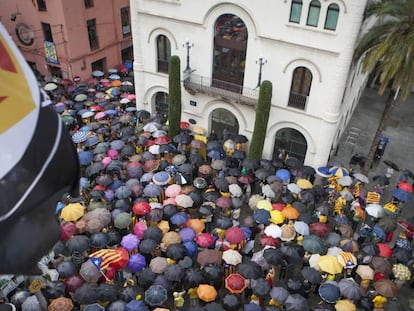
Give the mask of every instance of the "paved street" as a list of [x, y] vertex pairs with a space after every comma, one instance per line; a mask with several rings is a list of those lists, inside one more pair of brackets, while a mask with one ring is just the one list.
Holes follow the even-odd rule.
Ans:
[[[352, 155], [356, 153], [366, 156], [368, 155], [370, 145], [377, 129], [378, 121], [381, 116], [387, 95], [379, 96], [376, 89], [366, 89], [362, 96], [361, 100], [345, 131], [341, 139], [341, 143], [336, 156], [331, 157], [331, 161], [338, 161], [348, 167], [349, 161]], [[414, 167], [414, 163], [413, 159], [414, 149], [413, 141], [414, 135], [414, 123], [412, 120], [414, 116], [414, 104], [413, 106], [414, 95], [412, 94], [410, 98], [405, 101], [397, 100], [391, 117], [383, 134], [389, 138], [389, 142], [382, 158], [369, 174], [371, 182], [374, 175], [384, 175], [387, 167], [382, 160], [390, 160], [397, 164], [400, 168], [413, 171]], [[414, 290], [408, 285], [400, 289], [398, 297], [399, 306], [396, 306], [396, 301], [389, 302], [387, 306], [386, 310], [414, 310], [409, 308], [408, 303], [409, 299], [414, 297]], [[389, 187], [385, 192], [381, 202], [386, 203], [390, 198], [392, 189], [394, 188], [400, 172], [396, 171], [392, 177]], [[406, 203], [405, 204], [399, 218], [406, 219], [414, 217], [414, 202]], [[346, 141], [353, 132], [360, 135], [354, 135], [356, 142], [354, 146]], [[372, 190], [374, 185], [372, 182], [367, 189]]]

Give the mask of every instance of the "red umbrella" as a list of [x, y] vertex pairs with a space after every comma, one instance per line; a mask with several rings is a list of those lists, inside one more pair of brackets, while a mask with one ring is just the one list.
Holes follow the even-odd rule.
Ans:
[[229, 242], [233, 244], [237, 244], [245, 240], [245, 235], [243, 230], [239, 227], [229, 227], [225, 232], [225, 237]]
[[225, 288], [234, 294], [239, 294], [243, 292], [247, 286], [245, 278], [240, 274], [236, 273], [231, 273], [225, 280]]
[[151, 211], [151, 207], [149, 203], [147, 202], [142, 201], [140, 202], [136, 202], [134, 203], [132, 208], [134, 213], [139, 216], [142, 216], [147, 214]]
[[264, 235], [263, 234], [260, 238], [260, 240], [262, 247], [269, 246], [276, 247], [276, 248], [280, 247], [280, 244], [277, 239], [270, 236]]
[[121, 270], [125, 268], [129, 260], [129, 255], [128, 251], [121, 247], [117, 247], [119, 248], [116, 248], [116, 252], [120, 254], [121, 255], [119, 259], [115, 262], [111, 263], [111, 265], [110, 266], [118, 270]]
[[328, 224], [321, 222], [316, 222], [309, 225], [310, 231], [314, 234], [320, 237], [324, 237], [326, 234], [330, 232], [330, 229]]
[[272, 209], [275, 210], [281, 211], [285, 208], [286, 204], [282, 203], [278, 202], [280, 203], [273, 203], [272, 205]]
[[413, 186], [409, 183], [406, 181], [402, 181], [398, 184], [398, 188], [407, 192], [413, 192]]
[[379, 253], [378, 255], [382, 257], [388, 258], [392, 257], [393, 252], [391, 248], [386, 244], [382, 243], [378, 243], [375, 245], [377, 245], [379, 249]]
[[157, 137], [154, 141], [155, 144], [164, 145], [162, 144], [167, 144], [171, 142], [171, 139], [167, 136], [159, 136], [161, 137]]
[[181, 121], [180, 124], [180, 129], [186, 129], [190, 127], [190, 123], [185, 121]]
[[198, 234], [195, 238], [195, 243], [196, 241], [197, 245], [203, 248], [207, 248], [213, 244], [214, 243], [214, 239], [213, 234], [205, 232], [207, 233], [202, 233]]
[[66, 222], [61, 225], [61, 240], [64, 241], [68, 240], [74, 235], [76, 231], [76, 227], [74, 223], [70, 222]]

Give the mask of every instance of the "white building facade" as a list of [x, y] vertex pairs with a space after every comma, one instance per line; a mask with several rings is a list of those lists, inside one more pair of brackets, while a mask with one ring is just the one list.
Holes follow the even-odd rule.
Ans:
[[239, 0], [235, 1], [199, 0], [131, 0], [131, 14], [134, 48], [134, 73], [138, 108], [165, 115], [168, 111], [168, 60], [171, 55], [177, 55], [181, 58], [182, 80], [182, 120], [203, 127], [209, 132], [214, 129], [220, 138], [224, 127], [232, 134], [242, 134], [250, 139], [253, 133], [256, 107], [261, 81], [270, 80], [273, 86], [272, 103], [262, 158], [272, 160], [280, 147], [284, 147], [291, 157], [296, 157], [306, 165], [317, 167], [326, 164], [340, 137], [357, 103], [366, 79], [360, 72], [360, 66], [352, 64], [353, 50], [361, 27], [366, 0]]

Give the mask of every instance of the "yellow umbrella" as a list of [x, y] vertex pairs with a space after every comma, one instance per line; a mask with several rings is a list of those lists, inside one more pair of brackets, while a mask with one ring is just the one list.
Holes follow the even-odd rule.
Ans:
[[273, 224], [280, 224], [284, 222], [285, 218], [285, 217], [281, 211], [276, 210], [272, 210], [271, 212], [270, 210], [271, 219], [270, 219]]
[[302, 189], [311, 189], [313, 188], [313, 184], [308, 180], [303, 178], [296, 180], [296, 184]]
[[335, 306], [335, 310], [338, 311], [356, 311], [356, 307], [355, 304], [351, 303], [353, 302], [347, 299], [343, 299], [336, 302]]
[[205, 135], [207, 134], [207, 130], [199, 126], [194, 126], [193, 129], [193, 133], [196, 134], [201, 135]]
[[336, 257], [331, 255], [324, 255], [319, 258], [318, 265], [321, 271], [326, 272], [330, 274], [337, 274], [342, 272], [343, 268], [343, 266], [341, 265]]
[[81, 218], [84, 214], [85, 210], [84, 206], [79, 203], [70, 203], [61, 210], [61, 214], [60, 217], [66, 221], [76, 221]]
[[199, 298], [205, 302], [211, 302], [215, 300], [217, 296], [217, 292], [215, 288], [213, 286], [206, 284], [200, 284], [197, 289], [197, 294]]
[[170, 229], [169, 222], [165, 220], [161, 220], [158, 224], [159, 225], [157, 225], [160, 230], [161, 230], [163, 234], [166, 234]]
[[270, 211], [272, 211], [272, 205], [270, 201], [266, 200], [262, 200], [258, 201], [256, 205], [257, 209], [264, 209]]

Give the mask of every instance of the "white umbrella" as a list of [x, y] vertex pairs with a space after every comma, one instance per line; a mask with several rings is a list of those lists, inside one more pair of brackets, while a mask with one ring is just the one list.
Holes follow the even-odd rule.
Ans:
[[262, 186], [262, 194], [269, 198], [275, 198], [276, 195], [275, 192], [274, 192], [269, 184], [267, 184]]
[[328, 248], [327, 253], [327, 255], [331, 255], [337, 257], [340, 253], [344, 252], [343, 249], [342, 249], [338, 247], [335, 246], [333, 247]]
[[228, 264], [236, 266], [242, 262], [242, 256], [239, 252], [235, 250], [230, 249], [223, 252], [222, 257], [223, 261], [227, 263]]
[[58, 88], [58, 87], [59, 86], [54, 83], [48, 83], [44, 86], [44, 90], [47, 91], [52, 91]]
[[178, 206], [180, 206], [184, 208], [188, 208], [193, 206], [194, 202], [192, 198], [189, 196], [185, 194], [180, 194], [175, 197], [175, 200]]
[[303, 236], [311, 234], [310, 233], [309, 226], [306, 222], [302, 221], [295, 221], [294, 224], [294, 228], [297, 233], [303, 235]]
[[280, 238], [282, 233], [282, 231], [280, 227], [278, 225], [274, 224], [267, 225], [264, 231], [264, 234], [268, 236], [270, 236], [274, 238]]
[[146, 124], [143, 128], [144, 131], [147, 132], [151, 132], [151, 133], [156, 131], [161, 128], [161, 125], [158, 123], [154, 122], [150, 122]]
[[356, 179], [364, 183], [368, 184], [369, 182], [369, 178], [365, 175], [361, 173], [357, 172], [358, 173], [354, 173], [353, 176]]
[[291, 192], [297, 194], [299, 194], [301, 192], [301, 188], [295, 183], [291, 183], [287, 185], [287, 189]]
[[319, 264], [318, 266], [319, 258], [322, 256], [318, 254], [312, 254], [309, 259], [309, 265], [310, 267], [315, 269], [319, 271], [320, 271]]
[[380, 204], [372, 203], [369, 204], [368, 203], [365, 209], [367, 213], [371, 216], [376, 218], [380, 218], [384, 216], [385, 212], [383, 208]]
[[353, 180], [352, 179], [348, 174], [347, 176], [343, 176], [339, 178], [338, 183], [343, 186], [349, 186], [351, 185]]
[[229, 186], [229, 190], [230, 194], [234, 197], [240, 197], [243, 193], [242, 189], [241, 188], [238, 184], [230, 184]]
[[160, 154], [160, 145], [155, 144], [151, 146], [148, 149], [148, 150], [151, 154], [156, 155]]

